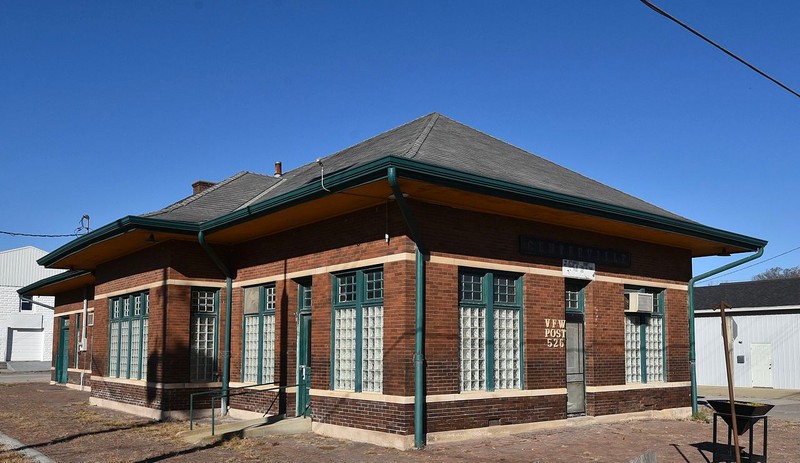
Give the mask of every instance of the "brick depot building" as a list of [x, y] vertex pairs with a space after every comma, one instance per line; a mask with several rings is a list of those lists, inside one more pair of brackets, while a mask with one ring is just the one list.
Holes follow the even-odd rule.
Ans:
[[215, 184], [197, 181], [193, 195], [151, 214], [125, 217], [71, 241], [38, 261], [47, 267], [71, 270], [21, 289], [23, 294], [56, 296], [53, 382], [91, 389], [91, 403], [158, 418], [186, 415], [190, 393], [231, 387], [230, 413], [310, 415], [315, 432], [407, 449], [500, 424], [522, 429], [544, 421], [566, 422], [576, 416], [689, 412], [690, 390], [687, 283], [692, 275], [692, 257], [755, 251], [766, 242], [692, 222], [435, 113], [413, 121], [313, 163], [272, 176], [243, 172]]

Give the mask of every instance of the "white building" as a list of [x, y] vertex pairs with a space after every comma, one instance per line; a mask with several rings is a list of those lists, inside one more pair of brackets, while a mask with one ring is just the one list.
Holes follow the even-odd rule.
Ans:
[[[0, 362], [23, 362], [22, 367], [29, 362], [34, 369], [38, 363], [45, 362], [48, 369], [52, 358], [53, 310], [31, 303], [21, 303], [17, 290], [33, 282], [62, 272], [63, 270], [47, 269], [37, 264], [36, 260], [45, 255], [46, 251], [30, 246], [0, 252]], [[54, 304], [53, 297], [34, 297], [33, 300], [50, 306]]]
[[800, 278], [791, 278], [723, 284], [695, 289], [696, 337], [697, 379], [699, 385], [727, 386], [720, 314], [715, 308], [722, 300], [733, 307], [725, 312], [733, 321], [733, 348], [732, 361], [734, 385], [738, 387], [759, 387], [783, 389], [800, 389], [800, 313]]

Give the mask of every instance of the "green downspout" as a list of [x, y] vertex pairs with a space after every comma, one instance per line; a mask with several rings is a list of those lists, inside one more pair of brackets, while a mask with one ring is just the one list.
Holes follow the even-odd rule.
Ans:
[[227, 407], [228, 403], [227, 396], [229, 390], [230, 378], [230, 353], [231, 333], [232, 301], [232, 275], [228, 268], [213, 250], [206, 242], [204, 232], [200, 231], [198, 234], [198, 240], [200, 245], [216, 265], [226, 277], [226, 285], [225, 346], [223, 353], [222, 395], [222, 413], [227, 415]]
[[425, 445], [424, 418], [425, 392], [424, 367], [424, 332], [425, 310], [425, 257], [427, 253], [421, 239], [416, 221], [405, 199], [397, 181], [396, 169], [392, 166], [388, 168], [387, 177], [402, 215], [410, 231], [416, 246], [415, 303], [415, 353], [414, 357], [415, 375], [414, 418], [414, 444], [416, 449], [422, 449]]
[[697, 394], [696, 365], [695, 338], [694, 295], [694, 284], [699, 281], [709, 277], [728, 270], [758, 258], [762, 256], [764, 252], [764, 246], [758, 248], [755, 254], [694, 277], [690, 279], [688, 287], [689, 311], [689, 350], [691, 374], [691, 388], [692, 416], [696, 415], [698, 411]]

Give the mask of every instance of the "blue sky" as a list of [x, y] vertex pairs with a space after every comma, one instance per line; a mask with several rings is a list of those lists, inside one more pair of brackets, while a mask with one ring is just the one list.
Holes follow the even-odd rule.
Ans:
[[[797, 179], [800, 172], [800, 100], [636, 1], [428, 2], [172, 1], [0, 1], [0, 164], [3, 174], [0, 231], [48, 234], [73, 233], [83, 213], [91, 216], [92, 229], [127, 215], [150, 212], [188, 195], [195, 179], [217, 181], [243, 170], [272, 174], [275, 160], [290, 169], [339, 150], [434, 110], [555, 162], [703, 224], [769, 240], [764, 260], [800, 246]], [[800, 90], [800, 3], [791, 1], [712, 0], [701, 2], [662, 0], [655, 3], [795, 89]], [[771, 266], [800, 266], [800, 250], [715, 280], [745, 280]], [[51, 251], [69, 240], [0, 236], [0, 249], [32, 245]], [[736, 259], [731, 257], [695, 259], [696, 275]]]

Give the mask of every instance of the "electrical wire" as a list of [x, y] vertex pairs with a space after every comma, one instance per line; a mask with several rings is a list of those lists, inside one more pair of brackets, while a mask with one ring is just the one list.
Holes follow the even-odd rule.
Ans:
[[0, 234], [8, 235], [13, 236], [32, 237], [43, 238], [53, 238], [70, 237], [81, 236], [77, 233], [65, 234], [43, 234], [23, 233], [4, 231], [0, 230]]
[[74, 237], [81, 236], [82, 232], [87, 233], [90, 231], [89, 224], [89, 215], [85, 214], [80, 218], [79, 224], [74, 233], [68, 234], [45, 234], [27, 233], [4, 231], [0, 230], [0, 234], [14, 236], [44, 238], [51, 238]]
[[744, 267], [741, 267], [719, 275], [709, 281], [713, 281], [725, 276], [747, 269], [756, 266], [761, 265], [767, 262], [778, 258], [795, 251], [800, 250], [800, 245], [790, 250], [769, 258], [760, 261]]
[[752, 70], [776, 84], [800, 99], [800, 94], [774, 78], [770, 76], [756, 67], [728, 50], [676, 18], [653, 4], [647, 0], [639, 0], [654, 11], [678, 24], [690, 32], [746, 66]]

